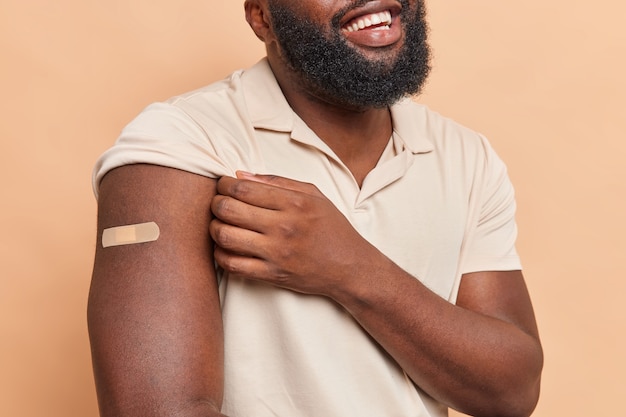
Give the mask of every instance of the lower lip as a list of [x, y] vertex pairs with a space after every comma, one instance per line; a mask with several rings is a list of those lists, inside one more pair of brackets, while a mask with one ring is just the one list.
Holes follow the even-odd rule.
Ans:
[[388, 29], [365, 29], [353, 32], [343, 31], [344, 35], [350, 42], [359, 46], [374, 48], [389, 46], [399, 41], [402, 36], [401, 25], [394, 19], [391, 25]]

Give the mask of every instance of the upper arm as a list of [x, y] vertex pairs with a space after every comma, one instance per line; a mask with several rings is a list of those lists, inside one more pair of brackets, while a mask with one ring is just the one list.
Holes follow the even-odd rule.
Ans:
[[[220, 408], [223, 386], [223, 336], [218, 292], [209, 233], [210, 204], [215, 192], [215, 180], [173, 169], [148, 165], [131, 165], [118, 168], [107, 174], [101, 183], [98, 210], [98, 241], [88, 307], [88, 320], [95, 377], [102, 416], [176, 415], [194, 415], [202, 409], [205, 415]], [[103, 248], [101, 242], [103, 230], [112, 227], [150, 222], [156, 222], [160, 229], [160, 238], [152, 242]]]
[[487, 271], [468, 273], [462, 277], [456, 302], [457, 306], [491, 317], [513, 324], [520, 329], [534, 338], [539, 340], [537, 327], [530, 297], [521, 270], [513, 271]]

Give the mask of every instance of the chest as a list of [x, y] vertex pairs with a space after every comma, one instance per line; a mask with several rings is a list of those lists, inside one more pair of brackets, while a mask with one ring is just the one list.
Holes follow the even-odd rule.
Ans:
[[365, 178], [361, 187], [350, 171], [337, 159], [320, 150], [284, 139], [261, 140], [255, 172], [278, 175], [313, 184], [342, 212], [360, 234], [396, 263], [445, 298], [457, 276], [460, 254], [468, 224], [468, 190], [464, 181], [447, 167], [445, 162], [436, 153], [414, 154], [406, 151], [380, 162]]

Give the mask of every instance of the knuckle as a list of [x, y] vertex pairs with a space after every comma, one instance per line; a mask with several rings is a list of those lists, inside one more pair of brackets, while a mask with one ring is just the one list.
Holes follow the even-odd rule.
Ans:
[[221, 248], [216, 248], [214, 254], [215, 262], [225, 271], [232, 273], [238, 273], [240, 269], [240, 263], [227, 251]]
[[238, 273], [240, 269], [239, 267], [239, 263], [234, 260], [230, 257], [227, 256], [222, 259], [222, 261], [221, 265], [224, 270], [229, 272], [232, 273]]
[[250, 194], [251, 190], [250, 184], [245, 181], [235, 181], [231, 186], [230, 190], [230, 194], [235, 198], [239, 200], [244, 200]]
[[[278, 231], [281, 236], [288, 239], [297, 236], [298, 232], [297, 228], [292, 225], [291, 223], [286, 223], [282, 222], [277, 225], [277, 227]], [[284, 251], [290, 251], [291, 249], [286, 245], [281, 248], [281, 252]]]
[[290, 274], [286, 271], [284, 269], [280, 268], [276, 265], [268, 265], [266, 270], [265, 275], [272, 277], [272, 281], [279, 286], [286, 286], [286, 284], [290, 282]]
[[234, 239], [231, 232], [228, 227], [223, 225], [219, 225], [215, 227], [214, 226], [212, 235], [214, 240], [216, 244], [223, 248], [228, 249], [232, 248], [234, 243]]
[[232, 210], [232, 205], [230, 199], [225, 197], [214, 198], [214, 207], [213, 211], [217, 216], [222, 217], [227, 216]]
[[309, 210], [310, 204], [308, 199], [301, 195], [297, 195], [290, 200], [290, 203], [294, 209], [301, 212], [305, 212]]
[[294, 258], [295, 254], [295, 252], [293, 248], [289, 245], [284, 245], [280, 248], [276, 250], [276, 255], [281, 262], [279, 263], [284, 264], [288, 262]]

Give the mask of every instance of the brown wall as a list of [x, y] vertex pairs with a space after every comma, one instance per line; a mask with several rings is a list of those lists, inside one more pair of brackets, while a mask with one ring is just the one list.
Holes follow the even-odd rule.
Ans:
[[[95, 204], [90, 187], [90, 170], [97, 156], [110, 145], [123, 125], [148, 103], [219, 79], [232, 69], [252, 65], [264, 52], [243, 21], [241, 2], [138, 0], [95, 2], [63, 0], [0, 0], [0, 192], [0, 416], [97, 416], [85, 323], [85, 307], [93, 253]], [[432, 37], [436, 58], [434, 72], [421, 101], [486, 134], [507, 163], [517, 189], [521, 235], [519, 245], [539, 321], [546, 354], [543, 394], [535, 416], [620, 415], [615, 405], [626, 390], [625, 272], [626, 198], [625, 188], [626, 74], [626, 34], [622, 21], [626, 6], [612, 0], [590, 2], [530, 0], [513, 4], [497, 0], [430, 2]]]

